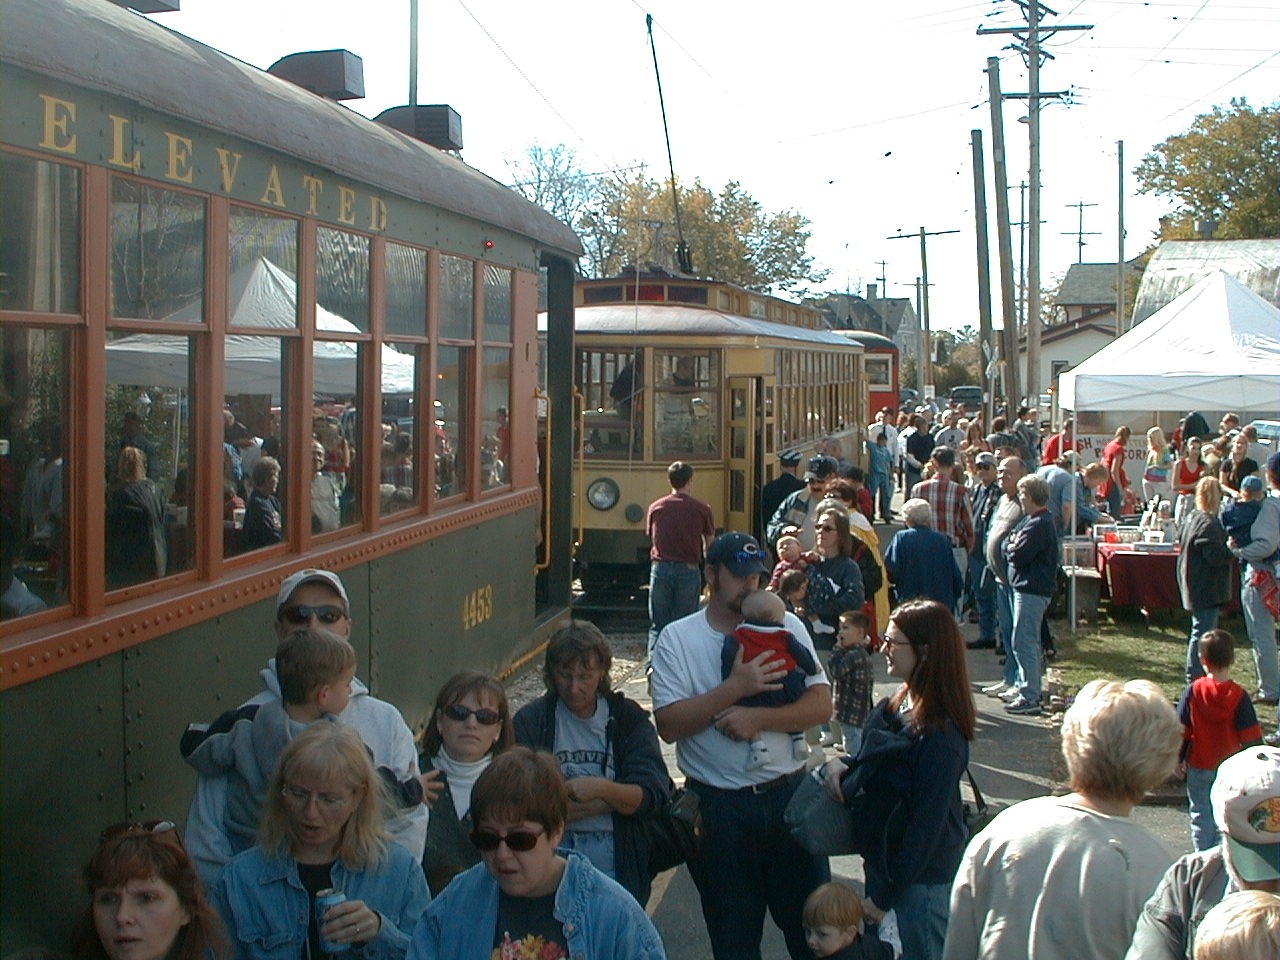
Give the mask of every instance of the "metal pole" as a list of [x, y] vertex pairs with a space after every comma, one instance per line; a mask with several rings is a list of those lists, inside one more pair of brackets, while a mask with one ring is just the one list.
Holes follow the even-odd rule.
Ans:
[[417, 106], [418, 48], [419, 27], [418, 18], [418, 0], [409, 0], [409, 12], [410, 16], [409, 33], [409, 106]]
[[933, 388], [933, 367], [929, 307], [929, 289], [927, 265], [926, 239], [927, 235], [923, 225], [919, 231], [922, 293], [921, 297], [922, 307], [922, 344], [924, 357], [922, 397], [932, 397], [934, 393]]
[[1125, 243], [1124, 210], [1125, 191], [1124, 186], [1124, 143], [1121, 139], [1117, 142], [1118, 186], [1118, 223], [1117, 254], [1116, 297], [1115, 315], [1116, 319], [1116, 336], [1119, 337], [1125, 329], [1125, 260], [1124, 249]]
[[971, 133], [975, 211], [977, 268], [978, 272], [979, 348], [980, 382], [983, 388], [983, 423], [988, 426], [992, 420], [993, 384], [988, 372], [991, 367], [992, 312], [984, 162], [981, 130], [975, 128]]

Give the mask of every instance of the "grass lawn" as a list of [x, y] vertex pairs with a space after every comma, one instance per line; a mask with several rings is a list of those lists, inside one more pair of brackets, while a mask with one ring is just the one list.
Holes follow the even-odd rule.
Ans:
[[[1072, 637], [1067, 620], [1051, 620], [1051, 625], [1059, 654], [1052, 666], [1059, 672], [1069, 696], [1090, 680], [1102, 677], [1119, 680], [1142, 678], [1156, 682], [1175, 706], [1185, 685], [1184, 672], [1189, 616], [1180, 612], [1163, 611], [1154, 613], [1149, 624], [1138, 612], [1118, 611], [1119, 620], [1108, 616], [1104, 607], [1096, 626], [1080, 623]], [[1236, 660], [1232, 670], [1232, 678], [1251, 693], [1257, 689], [1256, 674], [1242, 618], [1235, 616], [1220, 624], [1236, 639]], [[1276, 729], [1276, 707], [1257, 705], [1256, 710], [1265, 733]]]

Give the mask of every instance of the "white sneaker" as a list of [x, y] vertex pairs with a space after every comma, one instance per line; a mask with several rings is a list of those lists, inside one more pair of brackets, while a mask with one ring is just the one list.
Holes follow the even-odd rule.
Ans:
[[769, 748], [763, 741], [758, 740], [751, 742], [748, 762], [746, 768], [749, 772], [763, 767], [768, 764], [771, 758]]
[[1018, 687], [1014, 686], [1005, 692], [999, 695], [997, 697], [1007, 703], [1011, 703], [1022, 698]]
[[826, 732], [821, 735], [819, 742], [819, 745], [823, 747], [832, 747], [836, 745], [837, 741], [835, 735], [831, 732]]
[[1011, 689], [1002, 681], [982, 688], [980, 692], [989, 697], [998, 698]]

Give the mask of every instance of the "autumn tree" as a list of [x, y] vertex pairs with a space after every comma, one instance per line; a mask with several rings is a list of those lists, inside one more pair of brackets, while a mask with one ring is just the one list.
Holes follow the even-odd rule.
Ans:
[[586, 255], [581, 271], [589, 277], [614, 276], [628, 266], [652, 262], [674, 268], [679, 233], [691, 249], [695, 274], [750, 288], [800, 296], [826, 278], [826, 272], [815, 270], [812, 256], [808, 252], [809, 220], [795, 210], [767, 211], [735, 180], [716, 193], [696, 179], [688, 187], [677, 182], [680, 214], [678, 231], [670, 180], [654, 179], [643, 165], [596, 176], [584, 174], [567, 148], [534, 148], [517, 162], [507, 164], [516, 174], [514, 188], [573, 227], [582, 239]]
[[1144, 157], [1136, 171], [1141, 191], [1171, 198], [1181, 205], [1166, 227], [1166, 237], [1194, 237], [1194, 220], [1216, 220], [1218, 239], [1244, 239], [1280, 236], [1280, 104], [1256, 109], [1243, 98], [1231, 101], [1229, 110], [1216, 105], [1211, 112], [1198, 116], [1187, 131], [1167, 138]]

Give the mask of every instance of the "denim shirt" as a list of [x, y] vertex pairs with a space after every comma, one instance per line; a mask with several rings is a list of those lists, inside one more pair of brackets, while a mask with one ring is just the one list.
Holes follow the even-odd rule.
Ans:
[[[593, 960], [606, 957], [612, 960], [665, 960], [665, 953], [659, 935], [643, 909], [625, 889], [592, 866], [580, 853], [568, 852], [567, 866], [555, 896], [554, 918], [562, 924], [571, 960]], [[414, 933], [408, 956], [409, 960], [487, 960], [491, 956], [498, 919], [499, 887], [483, 862], [456, 876], [427, 909]]]
[[[291, 858], [270, 856], [257, 845], [234, 857], [223, 870], [212, 898], [228, 929], [237, 960], [298, 960], [306, 953], [310, 898], [299, 878], [297, 863]], [[389, 843], [385, 863], [375, 872], [349, 870], [340, 860], [331, 869], [332, 887], [343, 891], [349, 901], [360, 900], [379, 915], [381, 923], [377, 938], [347, 953], [354, 960], [402, 960], [409, 945], [409, 934], [431, 901], [421, 864], [396, 843]]]

